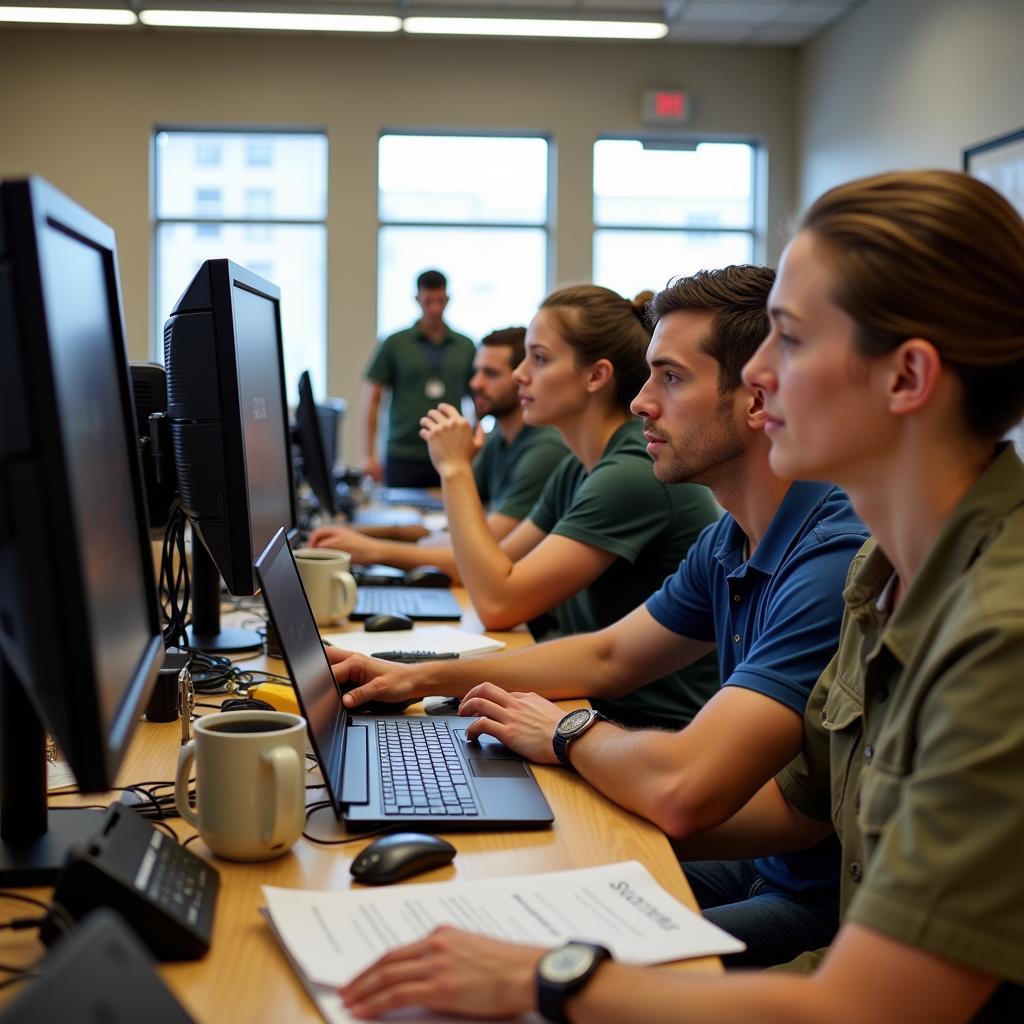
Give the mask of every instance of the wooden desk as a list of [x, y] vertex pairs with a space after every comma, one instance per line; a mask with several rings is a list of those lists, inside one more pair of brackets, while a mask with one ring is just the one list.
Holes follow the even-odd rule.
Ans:
[[[199, 839], [188, 848], [213, 859], [222, 877], [211, 952], [199, 962], [161, 965], [160, 973], [192, 1016], [202, 1024], [290, 1024], [321, 1019], [261, 917], [262, 884], [304, 888], [345, 888], [352, 884], [348, 866], [370, 838], [342, 846], [319, 846], [301, 838], [290, 853], [275, 861], [241, 865], [213, 857]], [[460, 851], [453, 864], [402, 883], [408, 884], [455, 879], [473, 879], [582, 867], [633, 859], [641, 861], [667, 890], [691, 907], [692, 895], [666, 839], [656, 827], [615, 806], [574, 775], [559, 768], [539, 766], [534, 770], [556, 816], [552, 829], [516, 832], [444, 834]], [[144, 780], [168, 780], [174, 777], [180, 737], [178, 723], [141, 723], [120, 775], [121, 785]], [[0, 932], [0, 961], [31, 962], [39, 952], [38, 944], [21, 933]], [[311, 818], [309, 833], [327, 838], [345, 837], [344, 831], [327, 808]], [[721, 971], [716, 957], [674, 965], [670, 969]], [[497, 635], [511, 647], [529, 645], [531, 638], [526, 630]], [[245, 663], [283, 673], [283, 664], [260, 658]], [[169, 822], [182, 840], [194, 831], [178, 818]], [[463, 620], [462, 629], [481, 628], [472, 611]], [[45, 898], [48, 890], [27, 890]], [[53, 802], [74, 802], [70, 797]]]

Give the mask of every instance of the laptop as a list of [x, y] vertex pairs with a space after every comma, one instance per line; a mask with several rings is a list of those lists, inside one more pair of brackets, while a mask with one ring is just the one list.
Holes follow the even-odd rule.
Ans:
[[445, 588], [414, 587], [387, 585], [383, 586], [358, 586], [355, 606], [348, 617], [357, 621], [376, 614], [402, 614], [414, 620], [436, 620], [455, 621], [461, 619], [463, 610], [452, 592]]
[[412, 826], [441, 830], [537, 828], [551, 824], [554, 816], [527, 762], [492, 737], [484, 736], [478, 744], [466, 741], [466, 731], [473, 719], [450, 716], [363, 715], [350, 713], [344, 706], [282, 528], [255, 562], [255, 569], [272, 622], [277, 631], [300, 708], [307, 721], [311, 745], [336, 815], [354, 830]]

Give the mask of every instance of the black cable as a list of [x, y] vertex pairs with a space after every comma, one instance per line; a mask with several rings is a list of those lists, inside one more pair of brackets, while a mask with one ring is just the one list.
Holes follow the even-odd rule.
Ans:
[[34, 964], [32, 966], [9, 978], [0, 981], [0, 990], [4, 989], [12, 985], [35, 979], [42, 975], [33, 972]]
[[74, 925], [74, 920], [65, 908], [55, 901], [48, 902], [31, 896], [2, 889], [0, 893], [0, 899], [23, 903], [46, 911], [65, 934], [70, 932]]
[[307, 832], [311, 816], [317, 811], [332, 806], [331, 800], [324, 800], [307, 805], [305, 818], [306, 826], [301, 834], [303, 838], [316, 844], [329, 846], [342, 845], [358, 841], [370, 837], [389, 833], [395, 830], [395, 826], [385, 826], [381, 828], [364, 832], [358, 835], [340, 839], [328, 839], [316, 837]]
[[191, 586], [186, 547], [187, 518], [179, 500], [175, 499], [169, 512], [162, 548], [159, 578], [159, 596], [165, 624], [163, 634], [166, 647], [183, 645], [186, 640], [185, 630], [189, 623], [188, 611], [191, 594]]

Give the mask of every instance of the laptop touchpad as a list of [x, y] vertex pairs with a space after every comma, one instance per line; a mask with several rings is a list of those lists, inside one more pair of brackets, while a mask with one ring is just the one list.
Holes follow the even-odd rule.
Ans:
[[482, 734], [478, 741], [471, 743], [466, 740], [464, 729], [453, 730], [464, 743], [463, 749], [473, 775], [479, 777], [522, 777], [528, 775], [526, 764], [519, 755], [492, 737]]

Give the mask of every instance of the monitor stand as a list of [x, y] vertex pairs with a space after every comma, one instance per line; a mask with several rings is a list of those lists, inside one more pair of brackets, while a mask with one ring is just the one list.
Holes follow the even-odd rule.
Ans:
[[47, 779], [44, 729], [12, 666], [0, 651], [0, 887], [53, 885], [70, 848], [88, 841], [102, 825], [104, 811], [80, 808], [47, 810]]
[[210, 654], [220, 655], [253, 651], [262, 648], [262, 637], [253, 631], [239, 628], [222, 628], [220, 620], [220, 575], [213, 560], [197, 534], [193, 531], [192, 553], [191, 590], [192, 625], [187, 629], [187, 640], [188, 646]]

